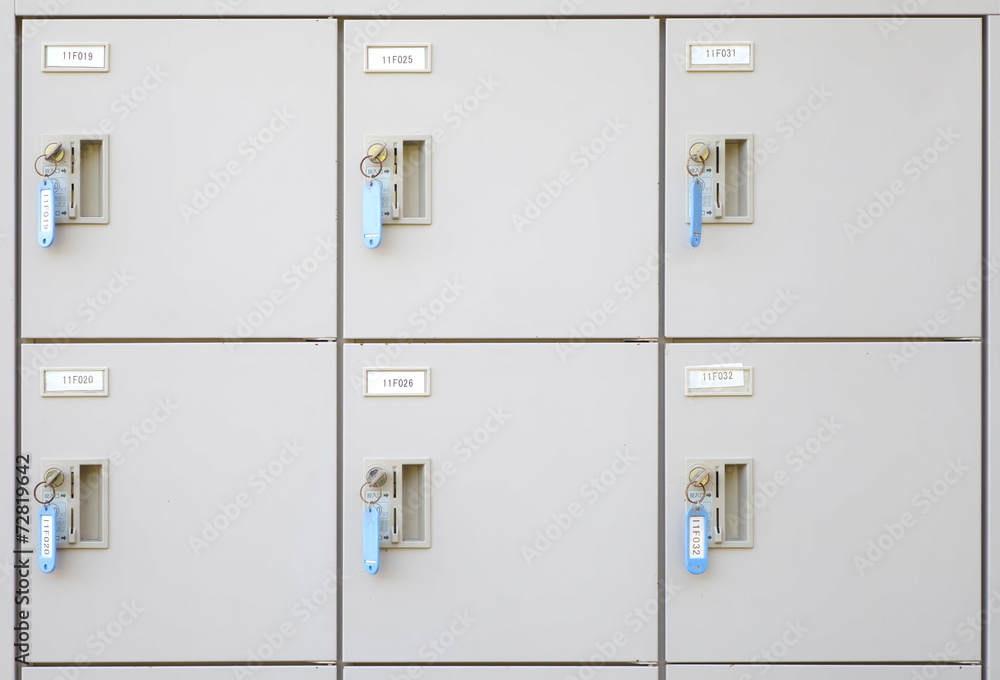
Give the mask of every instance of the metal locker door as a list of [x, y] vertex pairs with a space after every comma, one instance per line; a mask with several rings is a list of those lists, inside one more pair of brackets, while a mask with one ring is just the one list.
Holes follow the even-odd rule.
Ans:
[[752, 680], [766, 676], [772, 680], [841, 680], [848, 677], [852, 680], [979, 680], [982, 676], [981, 667], [974, 665], [943, 665], [843, 666], [749, 665], [717, 666], [713, 665], [681, 666], [667, 665], [666, 680]]
[[[651, 20], [473, 20], [417, 21], [396, 19], [383, 25], [374, 37], [365, 36], [371, 22], [345, 21], [344, 92], [344, 228], [345, 336], [352, 338], [649, 338], [657, 335], [658, 203], [658, 22]], [[384, 167], [388, 216], [383, 219], [381, 245], [370, 249], [363, 238], [362, 199], [364, 180], [358, 166], [375, 171]], [[381, 61], [408, 56], [421, 71], [398, 72], [407, 67]], [[388, 148], [384, 161], [363, 162], [371, 148], [383, 149]], [[418, 53], [385, 54], [395, 46]]]
[[[64, 472], [67, 522], [79, 527], [76, 548], [59, 545], [54, 572], [41, 573], [37, 559], [32, 563], [30, 588], [31, 662], [57, 664], [212, 662], [258, 664], [262, 661], [299, 661], [335, 658], [336, 644], [336, 490], [336, 346], [332, 343], [244, 343], [231, 350], [221, 344], [166, 344], [24, 345], [25, 364], [35, 352], [63, 371], [46, 372], [49, 396], [40, 396], [39, 378], [22, 379], [22, 454], [28, 457], [33, 485], [53, 466]], [[106, 368], [107, 396], [77, 396], [79, 392], [58, 392], [64, 377]], [[79, 495], [78, 511], [74, 516], [72, 499]]]
[[[666, 612], [666, 659], [670, 663], [865, 662], [925, 663], [929, 660], [954, 663], [980, 660], [981, 554], [980, 342], [928, 342], [907, 366], [895, 371], [888, 360], [898, 343], [756, 343], [747, 346], [742, 368], [732, 365], [724, 373], [752, 371], [752, 395], [724, 396], [751, 385], [747, 375], [741, 388], [722, 380], [699, 382], [724, 345], [668, 344], [666, 382], [666, 558], [668, 585]], [[709, 464], [724, 477], [708, 479], [707, 489], [723, 512], [710, 520], [709, 532], [731, 543], [709, 548], [707, 570], [696, 575], [686, 569], [685, 487], [699, 459], [730, 462]]]
[[656, 680], [658, 673], [656, 667], [602, 667], [594, 665], [587, 666], [537, 667], [524, 666], [512, 667], [458, 667], [410, 666], [406, 668], [392, 667], [346, 667], [345, 672], [345, 680], [415, 680], [419, 678], [426, 680], [466, 680], [472, 676], [480, 680]]
[[[979, 19], [910, 18], [901, 29], [887, 33], [883, 19], [728, 19], [710, 39], [717, 51], [695, 55], [693, 70], [688, 70], [687, 44], [706, 38], [705, 24], [698, 20], [667, 20], [666, 137], [666, 337], [718, 337], [976, 337], [980, 335], [982, 157], [982, 25]], [[711, 182], [715, 213], [703, 219], [703, 242], [697, 247], [690, 246], [686, 196], [689, 179], [685, 166], [692, 143], [701, 138], [714, 140], [708, 167], [718, 159], [731, 174], [723, 182]], [[714, 64], [742, 44], [752, 43], [752, 71], [738, 64]]]
[[255, 680], [336, 680], [336, 666], [257, 666], [251, 669], [221, 666], [205, 667], [89, 667], [73, 666], [71, 667], [28, 667], [23, 670], [23, 680], [238, 680], [251, 677]]
[[[333, 198], [336, 174], [337, 28], [335, 20], [57, 20], [48, 20], [25, 50], [22, 67], [21, 168], [22, 337], [53, 339], [112, 338], [314, 338], [336, 336], [336, 210]], [[40, 248], [38, 235], [39, 177], [33, 167], [53, 172], [67, 184], [66, 201], [77, 213], [54, 225], [54, 243]], [[46, 141], [65, 141], [63, 159], [54, 165], [39, 157]], [[73, 54], [91, 55], [107, 64], [107, 71], [80, 67]], [[46, 44], [55, 51], [43, 67]]]
[[[346, 345], [344, 361], [344, 617], [344, 661], [375, 663], [430, 663], [581, 662], [598, 658], [609, 663], [655, 662], [657, 654], [656, 345], [644, 343], [589, 344], [566, 362], [559, 362], [556, 345], [496, 344]], [[387, 473], [383, 491], [401, 499], [398, 517], [391, 501], [378, 513], [401, 528], [379, 553], [378, 573], [366, 573], [368, 554], [363, 548], [368, 473], [378, 460]], [[403, 379], [429, 368], [429, 396], [362, 396], [383, 391], [383, 383]], [[364, 384], [365, 368], [387, 367], [400, 373], [369, 372]]]

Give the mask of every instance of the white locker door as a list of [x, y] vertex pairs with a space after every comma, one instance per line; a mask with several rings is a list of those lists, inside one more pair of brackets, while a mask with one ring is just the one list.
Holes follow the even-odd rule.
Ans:
[[[21, 137], [21, 283], [22, 337], [51, 339], [110, 338], [323, 338], [336, 336], [336, 208], [332, 197], [336, 181], [337, 27], [335, 20], [54, 20], [47, 20], [23, 55]], [[38, 170], [67, 178], [66, 201], [76, 205], [77, 217], [55, 225], [55, 240], [48, 248], [38, 245]], [[107, 72], [44, 72], [39, 58], [43, 45], [58, 44], [54, 63], [65, 63], [61, 54], [91, 54], [73, 45], [105, 43]], [[54, 165], [39, 159], [44, 142], [55, 137], [66, 140], [64, 160]]]
[[[687, 368], [713, 364], [722, 347], [710, 344], [668, 344], [666, 383], [666, 559], [668, 582], [666, 613], [666, 658], [669, 663], [751, 663], [780, 662], [925, 663], [946, 650], [950, 664], [980, 659], [981, 553], [980, 342], [928, 342], [908, 365], [896, 371], [887, 359], [898, 343], [755, 343], [748, 346], [743, 363], [753, 371], [753, 396], [686, 396]], [[717, 498], [722, 492], [726, 510], [720, 520], [725, 537], [741, 538], [740, 518], [751, 517], [753, 547], [709, 547], [707, 571], [694, 575], [686, 568], [685, 493], [690, 462], [700, 459], [751, 459], [752, 486], [728, 475], [734, 486], [710, 478], [707, 488]]]
[[[657, 481], [656, 345], [650, 344], [589, 344], [563, 363], [555, 345], [489, 343], [485, 344], [346, 345], [344, 369], [344, 661], [375, 663], [427, 663], [582, 662], [597, 657], [607, 662], [655, 662], [657, 654]], [[378, 573], [366, 573], [362, 526], [366, 503], [358, 496], [370, 468], [365, 459], [426, 460], [429, 489], [421, 495], [399, 487], [401, 538], [429, 538], [430, 548], [382, 548]], [[361, 380], [365, 367], [430, 368], [430, 396], [362, 396]], [[419, 515], [430, 520], [425, 531], [419, 531]]]
[[[107, 368], [108, 396], [41, 396], [38, 377], [22, 380], [22, 454], [28, 456], [33, 486], [53, 464], [66, 472], [61, 491], [80, 500], [78, 510], [66, 520], [78, 527], [78, 546], [106, 539], [107, 547], [58, 547], [54, 572], [41, 573], [37, 559], [32, 563], [30, 603], [31, 661], [50, 664], [157, 663], [296, 661], [334, 659], [336, 652], [336, 488], [336, 346], [332, 343], [245, 343], [231, 350], [221, 344], [121, 344], [24, 345], [26, 365], [34, 353], [49, 357], [51, 366], [67, 369]], [[106, 469], [106, 480], [84, 473], [83, 464]], [[32, 500], [32, 528], [36, 528], [39, 505]], [[81, 465], [78, 477], [71, 473], [76, 460]]]
[[[345, 21], [344, 92], [344, 333], [349, 338], [647, 338], [657, 336], [658, 198], [659, 23], [652, 20], [477, 20], [419, 21], [393, 19], [372, 38], [364, 37], [365, 21]], [[363, 239], [361, 164], [376, 141], [390, 145], [382, 168], [399, 172], [383, 182], [394, 191], [391, 215], [383, 220], [381, 245], [369, 249]], [[431, 58], [427, 72], [382, 72], [385, 53], [372, 51], [366, 62], [362, 46], [429, 45]], [[365, 162], [363, 167], [378, 170], [378, 163]]]
[[[982, 141], [982, 25], [979, 19], [910, 18], [902, 29], [886, 34], [883, 19], [751, 19], [720, 22], [716, 45], [753, 44], [753, 70], [687, 70], [685, 54], [689, 42], [705, 38], [703, 20], [667, 20], [666, 137], [666, 336], [691, 338], [888, 337], [975, 337], [980, 336]], [[730, 175], [714, 185], [724, 204], [725, 224], [705, 216], [701, 246], [691, 247], [686, 212], [688, 177], [685, 167], [691, 143], [700, 136], [732, 140], [720, 150]], [[753, 153], [741, 145], [740, 136], [752, 135]], [[752, 223], [739, 223], [748, 211], [752, 202]], [[741, 176], [748, 165], [752, 188]]]

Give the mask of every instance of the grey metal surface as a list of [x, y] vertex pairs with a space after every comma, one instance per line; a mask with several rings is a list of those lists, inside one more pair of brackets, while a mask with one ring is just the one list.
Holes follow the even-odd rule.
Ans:
[[[500, 344], [346, 345], [344, 364], [344, 622], [344, 661], [373, 663], [578, 662], [599, 655], [612, 662], [656, 661], [656, 526], [656, 346], [652, 344], [587, 345], [562, 362], [554, 345]], [[429, 457], [432, 476], [431, 549], [382, 551], [380, 572], [370, 576], [362, 568], [362, 459], [388, 457]], [[359, 381], [364, 366], [383, 365], [431, 367], [431, 397], [361, 397]]]
[[[754, 369], [755, 394], [750, 397], [684, 397], [684, 367], [712, 363], [724, 347], [708, 344], [668, 344], [666, 383], [666, 555], [668, 586], [666, 613], [666, 661], [675, 663], [804, 662], [924, 662], [945, 653], [947, 663], [980, 660], [980, 633], [974, 621], [980, 610], [981, 539], [980, 498], [980, 342], [924, 344], [910, 362], [894, 371], [888, 360], [898, 343], [751, 344], [742, 360]], [[684, 458], [710, 455], [716, 458], [751, 457], [754, 462], [754, 548], [742, 550], [710, 550], [706, 574], [688, 575], [683, 558]]]
[[[711, 39], [755, 42], [755, 71], [732, 73], [685, 72], [683, 62], [685, 43], [704, 33], [704, 22], [694, 20], [667, 21], [666, 232], [666, 336], [676, 337], [978, 337], [980, 333], [982, 23], [974, 19], [914, 19], [888, 29], [877, 19], [822, 19], [730, 20]], [[713, 226], [706, 218], [702, 246], [691, 248], [685, 218], [687, 133], [752, 133], [754, 137], [754, 224]]]
[[71, 677], [75, 680], [231, 680], [245, 673], [256, 680], [334, 680], [337, 676], [336, 666], [258, 666], [248, 670], [244, 668], [219, 666], [213, 667], [83, 667], [73, 666], [69, 667], [28, 668], [23, 671], [23, 680], [67, 680]]
[[361, 16], [390, 18], [400, 16], [504, 16], [533, 15], [558, 20], [591, 15], [644, 17], [652, 14], [705, 17], [706, 28], [710, 30], [713, 21], [724, 21], [734, 16], [811, 15], [882, 15], [900, 20], [919, 15], [974, 15], [997, 14], [1000, 8], [996, 0], [922, 0], [918, 3], [898, 0], [840, 0], [834, 4], [826, 0], [585, 0], [511, 0], [501, 3], [480, 3], [471, 5], [463, 0], [424, 0], [417, 2], [402, 0], [383, 0], [377, 5], [357, 0], [301, 0], [292, 5], [266, 0], [222, 0], [210, 3], [192, 0], [135, 3], [130, 0], [74, 0], [71, 10], [59, 0], [17, 0], [17, 14], [43, 16], [58, 14], [152, 16], [168, 13], [188, 16], [229, 17], [249, 15]]
[[671, 680], [746, 680], [765, 676], [774, 680], [838, 680], [849, 677], [853, 680], [914, 680], [918, 678], [939, 678], [943, 680], [976, 680], [983, 677], [981, 668], [973, 665], [927, 665], [845, 666], [751, 665], [698, 665], [694, 666], [668, 665], [666, 679]]
[[[15, 194], [13, 163], [16, 140], [16, 97], [12, 96], [15, 91], [16, 67], [16, 42], [8, 38], [1, 49], [5, 58], [0, 59], [0, 92], [12, 93], [0, 99], [0, 158], [5, 159], [0, 165], [0, 218], [0, 430], [3, 434], [0, 444], [0, 459], [7, 462], [0, 470], [0, 506], [10, 509], [14, 506], [14, 466], [17, 434], [15, 410], [15, 397], [17, 388], [16, 343], [16, 230], [15, 225], [17, 205]], [[0, 559], [4, 574], [0, 578], [0, 619], [14, 622], [14, 602], [17, 579], [13, 569], [14, 523], [7, 520], [0, 529], [0, 544], [5, 554]], [[14, 626], [2, 626], [0, 630], [0, 675], [14, 677]], [[13, 36], [15, 29], [12, 1], [4, 0], [0, 5], [0, 35]]]
[[[414, 666], [407, 668], [404, 677], [419, 677], [428, 680], [466, 680], [471, 677], [484, 680], [563, 680], [587, 678], [591, 680], [652, 680], [656, 678], [658, 671], [655, 667], [611, 668], [603, 668], [595, 665], [580, 667], [567, 666], [561, 667], [485, 667], [481, 666], [469, 667], [452, 667]], [[390, 680], [401, 677], [400, 667], [347, 667], [344, 674], [345, 680]]]
[[[364, 73], [362, 50], [348, 43], [344, 59], [344, 99], [353, 102], [344, 112], [344, 337], [394, 340], [398, 338], [654, 338], [657, 331], [657, 255], [658, 23], [654, 21], [584, 21], [553, 25], [544, 21], [388, 21], [367, 43], [432, 43], [432, 73]], [[382, 246], [371, 250], [362, 243], [360, 163], [366, 154], [365, 135], [433, 135], [433, 213], [431, 225], [383, 226]], [[345, 22], [347, 37], [364, 28], [364, 22]]]
[[[49, 20], [39, 23], [24, 47], [22, 109], [25, 113], [22, 129], [22, 336], [30, 338], [332, 338], [336, 333], [336, 217], [333, 195], [336, 180], [337, 30], [333, 20], [288, 20], [277, 29], [271, 22], [165, 19], [154, 21], [104, 20]], [[58, 226], [52, 247], [40, 248], [35, 237], [38, 177], [32, 167], [40, 152], [41, 134], [84, 131], [110, 135], [110, 224]], [[41, 45], [46, 42], [109, 42], [109, 73], [41, 73]]]
[[22, 449], [36, 466], [42, 458], [107, 458], [110, 462], [109, 549], [57, 550], [57, 568], [51, 575], [32, 569], [32, 661], [94, 665], [104, 663], [223, 662], [236, 664], [335, 658], [336, 526], [336, 363], [334, 343], [246, 344], [231, 350], [221, 344], [119, 344], [26, 346], [25, 361], [35, 352], [56, 351], [51, 361], [64, 366], [107, 366], [110, 370], [110, 396], [101, 398], [40, 398], [36, 378], [22, 383]]

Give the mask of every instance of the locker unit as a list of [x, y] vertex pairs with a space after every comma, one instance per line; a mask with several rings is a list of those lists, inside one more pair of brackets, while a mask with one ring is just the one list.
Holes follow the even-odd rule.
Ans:
[[601, 667], [597, 666], [533, 667], [529, 666], [507, 667], [456, 667], [412, 666], [405, 669], [394, 667], [350, 667], [345, 670], [345, 680], [388, 680], [419, 677], [428, 680], [464, 680], [470, 677], [480, 678], [484, 680], [565, 680], [575, 678], [587, 678], [591, 680], [655, 680], [658, 670], [654, 667]]
[[946, 665], [837, 666], [783, 665], [762, 666], [758, 665], [700, 665], [670, 665], [667, 670], [667, 680], [749, 680], [766, 675], [774, 680], [834, 680], [847, 677], [857, 680], [909, 680], [937, 678], [944, 680], [976, 680], [982, 677], [982, 670], [978, 666]]
[[[336, 657], [336, 543], [328, 538], [336, 533], [336, 346], [331, 343], [257, 343], [231, 349], [222, 344], [111, 344], [24, 345], [26, 364], [31, 353], [51, 353], [51, 365], [73, 370], [107, 368], [108, 396], [40, 395], [40, 376], [22, 377], [22, 453], [29, 457], [33, 481], [45, 479], [49, 467], [60, 466], [66, 479], [55, 489], [80, 498], [76, 516], [63, 518], [67, 525], [77, 524], [78, 542], [59, 542], [54, 572], [31, 574], [31, 621], [35, 631], [30, 660], [58, 664], [295, 661]], [[87, 540], [103, 539], [107, 546], [84, 549]], [[88, 466], [106, 474], [84, 474]]]
[[[49, 20], [24, 49], [21, 76], [21, 337], [58, 339], [107, 338], [214, 338], [237, 339], [334, 337], [336, 333], [336, 207], [327, 197], [336, 187], [336, 141], [337, 25], [333, 20], [284, 20], [277, 31], [270, 22], [234, 20]], [[41, 248], [38, 237], [39, 171], [63, 182], [54, 201], [67, 217], [56, 217], [54, 242]], [[83, 53], [80, 44], [103, 44], [96, 53], [109, 71], [44, 71], [45, 46], [58, 51], [51, 59]], [[63, 143], [63, 159], [53, 164], [39, 157], [50, 143]]]
[[[90, 1], [21, 24], [18, 154], [19, 451], [32, 477], [31, 523], [30, 660], [20, 680], [747, 680], [975, 680], [985, 677], [982, 620], [996, 602], [984, 566], [985, 284], [993, 264], [983, 236], [990, 114], [984, 107], [984, 19], [933, 0], [904, 16], [816, 16], [819, 5], [720, 3], [650, 8], [564, 1], [554, 13], [520, 4], [472, 8], [428, 0], [419, 7], [271, 6], [268, 0], [216, 0], [207, 7], [110, 9], [93, 19]], [[16, 0], [21, 13], [41, 6], [38, 0]]]
[[[665, 333], [668, 338], [911, 337], [978, 337], [981, 333], [982, 24], [978, 19], [910, 18], [903, 29], [886, 38], [885, 19], [732, 19], [721, 23], [709, 42], [723, 47], [746, 43], [753, 47], [752, 70], [687, 69], [689, 42], [704, 40], [705, 23], [698, 20], [666, 20], [666, 116]], [[691, 248], [685, 198], [690, 180], [685, 165], [693, 140], [733, 140], [711, 156], [729, 164], [729, 180], [712, 183], [727, 214], [744, 212], [737, 195], [751, 179], [752, 218], [704, 217], [702, 245]], [[752, 136], [752, 152], [738, 143], [740, 136]]]
[[245, 668], [220, 666], [206, 667], [143, 667], [139, 666], [121, 667], [73, 667], [30, 667], [23, 670], [24, 680], [123, 680], [230, 680], [243, 674], [261, 680], [335, 680], [337, 674], [335, 666], [278, 666]]
[[[753, 370], [753, 396], [685, 395], [688, 368], [712, 364], [723, 345], [705, 343], [667, 345], [665, 394], [666, 466], [666, 658], [669, 663], [834, 662], [924, 662], [946, 649], [948, 663], [980, 660], [981, 634], [974, 620], [980, 612], [981, 536], [980, 342], [926, 343], [911, 363], [895, 372], [886, 358], [899, 349], [899, 343], [800, 343], [756, 343], [747, 347], [744, 364]], [[752, 460], [754, 481], [749, 486], [725, 485], [727, 515], [717, 520], [731, 525], [736, 517], [753, 522], [753, 547], [709, 547], [707, 571], [694, 575], [685, 568], [686, 460], [702, 457]], [[719, 492], [712, 478], [707, 490]]]
[[[569, 21], [554, 29], [546, 20], [392, 21], [382, 26], [369, 47], [428, 45], [429, 71], [374, 73], [376, 54], [348, 45], [344, 57], [344, 100], [360, 103], [344, 107], [344, 336], [350, 338], [649, 338], [657, 336], [658, 256], [657, 172], [659, 39], [656, 21]], [[361, 170], [382, 171], [391, 208], [382, 223], [381, 245], [370, 249], [363, 238]], [[345, 33], [352, 36], [365, 28], [364, 22], [346, 21]], [[370, 152], [378, 159], [386, 147], [385, 161], [364, 161]]]
[[[344, 349], [344, 452], [343, 525], [344, 613], [344, 661], [369, 663], [472, 662], [581, 662], [612, 645], [611, 662], [656, 662], [657, 565], [656, 346], [650, 343], [592, 344], [561, 363], [557, 344], [347, 344]], [[429, 490], [403, 500], [416, 513], [426, 513], [430, 547], [409, 549], [383, 540], [378, 573], [366, 573], [362, 532], [368, 460], [426, 461]], [[381, 366], [398, 371], [429, 368], [430, 396], [363, 396], [364, 368]]]

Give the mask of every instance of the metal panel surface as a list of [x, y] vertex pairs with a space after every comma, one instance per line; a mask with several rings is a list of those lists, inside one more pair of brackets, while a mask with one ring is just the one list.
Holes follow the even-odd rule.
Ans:
[[43, 459], [106, 459], [110, 468], [108, 549], [58, 549], [56, 571], [45, 575], [33, 564], [31, 580], [32, 661], [75, 664], [193, 662], [247, 663], [335, 658], [336, 622], [336, 421], [336, 346], [332, 343], [213, 345], [173, 344], [26, 345], [25, 358], [47, 352], [62, 365], [108, 366], [111, 393], [107, 397], [41, 398], [36, 380], [22, 381], [22, 453], [30, 456], [34, 481]]
[[[981, 304], [982, 22], [975, 19], [911, 19], [891, 31], [876, 19], [823, 19], [734, 20], [721, 23], [710, 41], [751, 41], [756, 46], [753, 72], [686, 72], [684, 58], [685, 43], [705, 39], [703, 22], [692, 20], [667, 21], [666, 134], [666, 337], [726, 338], [855, 337], [979, 337]], [[685, 213], [687, 134], [753, 134], [754, 223], [715, 225], [706, 217], [701, 246], [690, 247]]]
[[[336, 335], [336, 133], [337, 89], [336, 22], [329, 20], [292, 20], [280, 22], [161, 19], [156, 21], [102, 20], [51, 20], [38, 27], [24, 47], [22, 101], [22, 337], [51, 339], [112, 338], [320, 338]], [[34, 169], [44, 134], [105, 134], [109, 150], [109, 223], [102, 225], [57, 224], [53, 246], [41, 248], [36, 237], [38, 175]], [[43, 43], [109, 43], [109, 73], [42, 73], [40, 56]]]
[[[387, 22], [366, 42], [385, 45], [431, 43], [433, 64], [431, 73], [365, 73], [362, 46], [345, 41], [344, 98], [355, 103], [344, 110], [344, 337], [390, 340], [410, 338], [648, 338], [657, 335], [658, 175], [657, 171], [659, 40], [656, 21], [571, 21], [554, 25], [546, 21], [397, 21]], [[430, 136], [431, 224], [396, 225], [385, 219], [381, 246], [370, 248], [363, 244], [361, 206], [363, 179], [358, 169], [368, 150], [365, 136]], [[344, 24], [348, 39], [366, 24], [349, 21]]]
[[[959, 662], [980, 660], [981, 527], [980, 342], [937, 342], [922, 345], [906, 365], [891, 363], [898, 343], [751, 344], [742, 360], [755, 371], [753, 397], [684, 397], [684, 367], [712, 364], [723, 348], [712, 344], [670, 344], [666, 359], [666, 568], [667, 572], [666, 659], [671, 663], [822, 662]], [[685, 458], [752, 458], [754, 481], [751, 503], [754, 543], [751, 549], [709, 549], [709, 567], [703, 575], [688, 574], [684, 559]]]
[[[587, 344], [561, 362], [558, 345], [492, 344], [345, 345], [344, 369], [344, 621], [344, 659], [349, 662], [414, 663], [582, 662], [596, 657], [613, 663], [657, 660], [656, 424], [656, 346], [652, 344]], [[430, 458], [430, 549], [382, 549], [379, 573], [370, 576], [363, 570], [361, 523], [365, 503], [357, 494], [365, 479], [364, 458]], [[364, 366], [430, 366], [431, 397], [362, 397], [360, 379]]]

